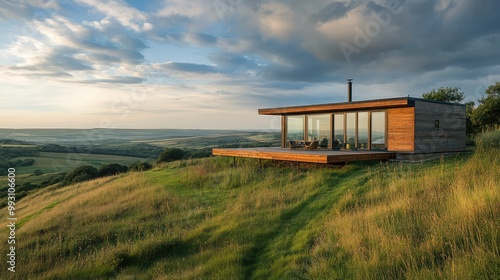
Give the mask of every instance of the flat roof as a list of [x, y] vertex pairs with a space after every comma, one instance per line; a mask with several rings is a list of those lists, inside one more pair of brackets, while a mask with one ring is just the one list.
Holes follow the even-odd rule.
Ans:
[[405, 107], [415, 107], [415, 101], [420, 101], [444, 104], [444, 105], [463, 106], [466, 105], [455, 103], [451, 103], [432, 100], [409, 97], [400, 97], [398, 98], [379, 99], [371, 100], [336, 103], [309, 105], [285, 107], [269, 108], [259, 109], [258, 112], [261, 115], [279, 115], [294, 114], [317, 113], [323, 113], [339, 111], [366, 110], [370, 110]]

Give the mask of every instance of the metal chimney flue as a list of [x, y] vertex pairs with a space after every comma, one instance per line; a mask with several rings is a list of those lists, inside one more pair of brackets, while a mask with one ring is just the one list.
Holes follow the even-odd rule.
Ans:
[[348, 94], [347, 99], [348, 97], [348, 102], [352, 102], [352, 83], [353, 79], [347, 79], [348, 83], [348, 92], [347, 92]]

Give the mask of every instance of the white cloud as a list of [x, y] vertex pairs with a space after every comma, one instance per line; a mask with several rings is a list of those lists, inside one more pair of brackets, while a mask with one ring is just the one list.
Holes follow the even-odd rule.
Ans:
[[103, 32], [93, 29], [93, 25], [84, 25], [76, 23], [60, 15], [43, 20], [37, 20], [28, 24], [37, 32], [32, 36], [18, 36], [7, 50], [8, 55], [17, 59], [19, 63], [10, 66], [8, 72], [37, 77], [44, 76], [71, 81], [86, 82], [86, 80], [104, 82], [104, 81], [115, 82], [122, 81], [126, 83], [142, 81], [143, 73], [139, 72], [131, 67], [142, 63], [143, 57], [140, 51], [146, 47], [142, 40], [131, 37], [124, 33], [108, 33], [107, 29]]
[[263, 35], [265, 40], [274, 38], [279, 39], [283, 41], [287, 41], [296, 35], [297, 30], [296, 29], [297, 24], [301, 22], [299, 15], [295, 14], [291, 7], [287, 5], [278, 3], [269, 3], [267, 4], [263, 4], [260, 8], [259, 14], [260, 30]]
[[54, 13], [60, 10], [60, 7], [56, 0], [26, 0], [24, 1], [2, 1], [2, 5], [0, 5], [0, 22], [7, 20], [16, 20], [23, 19], [32, 20], [37, 18], [49, 16]]
[[190, 17], [197, 17], [205, 15], [211, 12], [206, 8], [210, 6], [205, 3], [209, 4], [213, 1], [205, 1], [195, 0], [191, 1], [175, 0], [167, 0], [163, 2], [163, 6], [155, 15], [162, 16], [182, 15]]
[[[416, 96], [434, 86], [461, 86], [476, 89], [474, 79], [488, 76], [497, 77], [500, 56], [496, 50], [500, 42], [499, 19], [497, 15], [498, 1], [484, 0], [480, 6], [471, 0], [457, 1], [446, 0], [434, 1], [319, 1], [279, 0], [243, 1], [167, 0], [147, 3], [148, 11], [142, 11], [122, 0], [79, 0], [59, 7], [55, 1], [34, 0], [21, 2], [9, 1], [0, 8], [0, 17], [23, 20], [22, 28], [12, 28], [13, 21], [0, 21], [3, 30], [10, 28], [17, 36], [1, 50], [0, 65], [1, 86], [14, 92], [27, 106], [17, 106], [25, 115], [36, 116], [31, 110], [54, 110], [53, 117], [79, 121], [72, 113], [85, 120], [85, 125], [95, 126], [101, 117], [110, 116], [121, 126], [145, 124], [158, 127], [174, 127], [179, 119], [185, 120], [182, 125], [197, 127], [200, 120], [220, 120], [216, 123], [232, 126], [238, 121], [238, 112], [244, 112], [240, 119], [249, 125], [256, 116], [255, 109], [261, 107], [296, 105], [307, 102], [332, 102], [345, 100], [344, 79], [354, 78], [358, 98], [412, 94]], [[343, 42], [352, 44], [374, 19], [374, 13], [386, 9], [385, 4], [400, 2], [403, 10], [392, 14], [388, 23], [380, 28], [348, 63], [339, 46]], [[123, 121], [118, 113], [108, 112], [116, 98], [132, 93], [142, 85], [152, 94]], [[15, 104], [4, 98], [2, 104]]]
[[153, 27], [152, 23], [148, 22], [146, 14], [138, 10], [127, 5], [123, 1], [115, 0], [99, 1], [101, 0], [77, 0], [81, 3], [87, 5], [91, 7], [95, 10], [106, 15], [107, 17], [115, 19], [119, 22], [125, 27], [132, 29], [136, 32], [147, 31], [151, 30]]
[[23, 36], [18, 36], [16, 41], [9, 45], [9, 46], [6, 50], [6, 55], [17, 58], [21, 61], [21, 65], [26, 65], [39, 63], [42, 56], [48, 51], [48, 47], [44, 43], [39, 40], [35, 39], [31, 37]]

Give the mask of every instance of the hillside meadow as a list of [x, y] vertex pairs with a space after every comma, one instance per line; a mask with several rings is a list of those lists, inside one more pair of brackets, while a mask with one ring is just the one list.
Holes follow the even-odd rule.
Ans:
[[[232, 167], [232, 159], [214, 158], [181, 161], [157, 166], [151, 171], [114, 176], [60, 188], [49, 187], [27, 196], [17, 206], [17, 273], [8, 273], [6, 264], [0, 273], [0, 279], [189, 279], [500, 279], [500, 138], [499, 133], [482, 138], [476, 152], [419, 164], [381, 163], [375, 162], [351, 163], [341, 168], [317, 167], [300, 169], [292, 166], [279, 166], [267, 163], [261, 168], [256, 160], [239, 160], [237, 167]], [[6, 222], [7, 209], [0, 211], [0, 218]], [[1, 227], [0, 236], [8, 236], [7, 227]], [[6, 246], [2, 246], [1, 255], [8, 254]]]

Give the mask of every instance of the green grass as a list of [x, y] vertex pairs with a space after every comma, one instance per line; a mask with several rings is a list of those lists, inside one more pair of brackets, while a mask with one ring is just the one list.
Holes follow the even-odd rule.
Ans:
[[[126, 174], [55, 189], [48, 188], [29, 195], [18, 204], [18, 218], [23, 222], [17, 230], [18, 270], [16, 276], [20, 279], [334, 279], [498, 279], [500, 275], [500, 156], [499, 148], [490, 147], [475, 153], [417, 164], [351, 163], [341, 169], [321, 167], [306, 169], [267, 166], [261, 169], [256, 160], [240, 160], [238, 167], [231, 167], [232, 159], [216, 158], [175, 162], [159, 166], [148, 172]], [[5, 220], [6, 209], [0, 209], [0, 219]], [[7, 279], [7, 270], [2, 269], [0, 278]], [[0, 228], [0, 236], [7, 236], [6, 228]], [[3, 245], [0, 254], [7, 255]]]
[[35, 164], [32, 166], [16, 167], [17, 174], [21, 175], [24, 174], [31, 174], [36, 170], [40, 170], [44, 173], [68, 172], [81, 165], [91, 165], [95, 167], [110, 163], [118, 163], [128, 165], [136, 162], [150, 160], [152, 159], [109, 155], [93, 154], [71, 153], [59, 153], [41, 152], [39, 157], [22, 157], [19, 159], [30, 158], [35, 159]]

